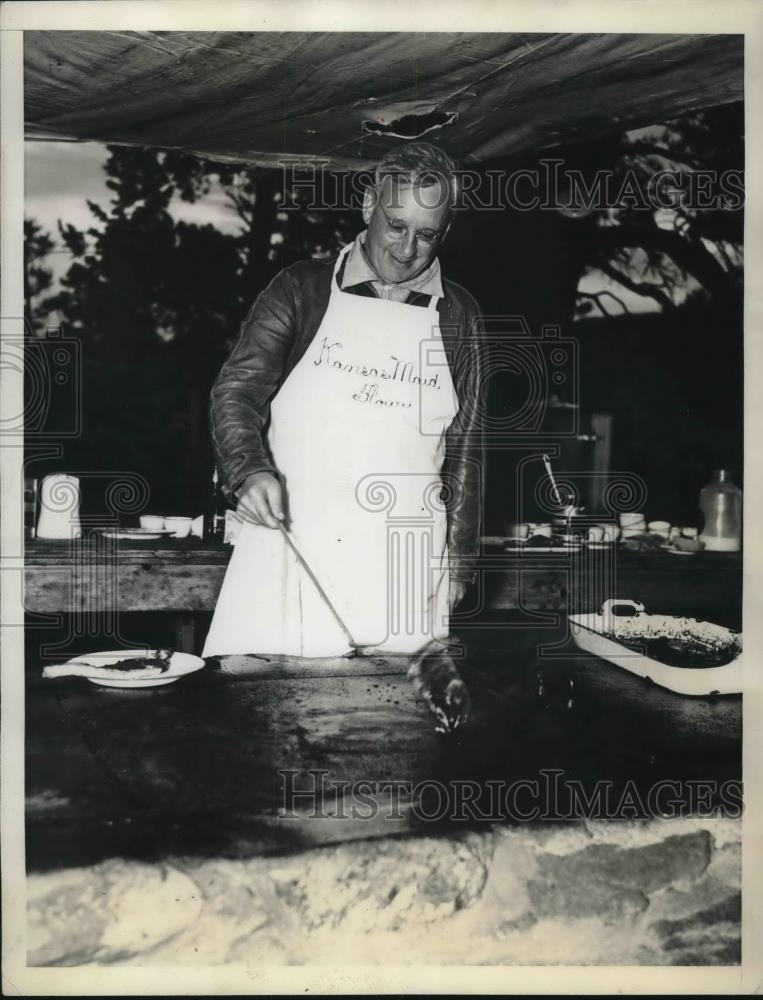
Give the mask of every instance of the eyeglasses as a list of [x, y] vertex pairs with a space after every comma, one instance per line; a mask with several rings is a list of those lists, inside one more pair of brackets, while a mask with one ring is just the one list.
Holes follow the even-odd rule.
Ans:
[[[390, 219], [383, 207], [380, 207], [386, 221], [388, 233], [391, 233], [394, 239], [406, 239], [408, 234], [408, 227], [396, 220]], [[435, 245], [441, 238], [441, 232], [433, 232], [425, 231], [416, 234], [415, 238], [417, 242], [421, 242], [428, 246]]]

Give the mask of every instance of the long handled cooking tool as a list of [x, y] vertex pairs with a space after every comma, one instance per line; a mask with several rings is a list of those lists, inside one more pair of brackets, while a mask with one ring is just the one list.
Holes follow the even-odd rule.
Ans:
[[[470, 704], [469, 695], [446, 645], [436, 639], [428, 643], [413, 656], [408, 672], [408, 677], [417, 692], [424, 700], [440, 724], [436, 731], [447, 733], [451, 732], [467, 721]], [[285, 525], [279, 521], [279, 528], [298, 561], [331, 611], [337, 622], [349, 640], [352, 650], [347, 656], [351, 657], [357, 655], [358, 644], [297, 546]]]
[[295, 543], [293, 538], [283, 522], [279, 521], [278, 526], [291, 549], [302, 567], [316, 588], [318, 592], [332, 613], [340, 627], [347, 637], [352, 648], [350, 656], [355, 655], [357, 645], [350, 631], [341, 617], [316, 576]]

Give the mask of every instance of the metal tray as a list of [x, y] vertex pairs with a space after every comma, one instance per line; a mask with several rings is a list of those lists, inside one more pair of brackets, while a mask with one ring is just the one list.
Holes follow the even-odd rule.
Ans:
[[[682, 621], [671, 616], [645, 615], [644, 605], [628, 600], [610, 600], [605, 603], [599, 614], [570, 615], [569, 619], [573, 638], [578, 647], [638, 676], [645, 678], [662, 687], [677, 693], [691, 696], [730, 695], [742, 693], [742, 661], [741, 650], [733, 660], [721, 666], [704, 668], [672, 666], [634, 651], [612, 636], [616, 624], [624, 619], [613, 614], [613, 609], [618, 606], [628, 606], [637, 612], [634, 620], [644, 626], [654, 628], [654, 634], [659, 636], [661, 628]], [[706, 622], [696, 622], [697, 628], [705, 628], [718, 638], [727, 633], [729, 638], [739, 640], [739, 635], [721, 626]]]

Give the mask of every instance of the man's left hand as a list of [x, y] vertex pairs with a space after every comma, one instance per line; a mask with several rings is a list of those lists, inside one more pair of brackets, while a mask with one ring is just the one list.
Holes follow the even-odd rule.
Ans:
[[451, 580], [449, 586], [449, 610], [452, 613], [464, 597], [467, 589], [467, 584], [460, 582]]

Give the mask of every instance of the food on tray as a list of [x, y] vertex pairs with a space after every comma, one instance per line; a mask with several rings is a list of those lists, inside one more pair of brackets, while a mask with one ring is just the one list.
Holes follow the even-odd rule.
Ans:
[[631, 650], [670, 666], [700, 669], [722, 666], [734, 660], [742, 651], [741, 635], [718, 625], [693, 619], [664, 616], [637, 616], [613, 618], [613, 624], [606, 634]]
[[89, 661], [85, 658], [54, 666], [46, 666], [43, 670], [43, 678], [55, 678], [67, 676], [78, 676], [97, 679], [105, 679], [116, 678], [141, 680], [159, 676], [169, 671], [174, 650], [160, 647], [152, 655], [127, 657], [112, 663], [97, 663], [95, 657]]
[[641, 652], [649, 658], [657, 660], [668, 665], [698, 669], [721, 666], [730, 662], [736, 657], [738, 651], [733, 646], [721, 647], [708, 646], [697, 640], [660, 637], [637, 640], [621, 640], [624, 645], [636, 651]]

